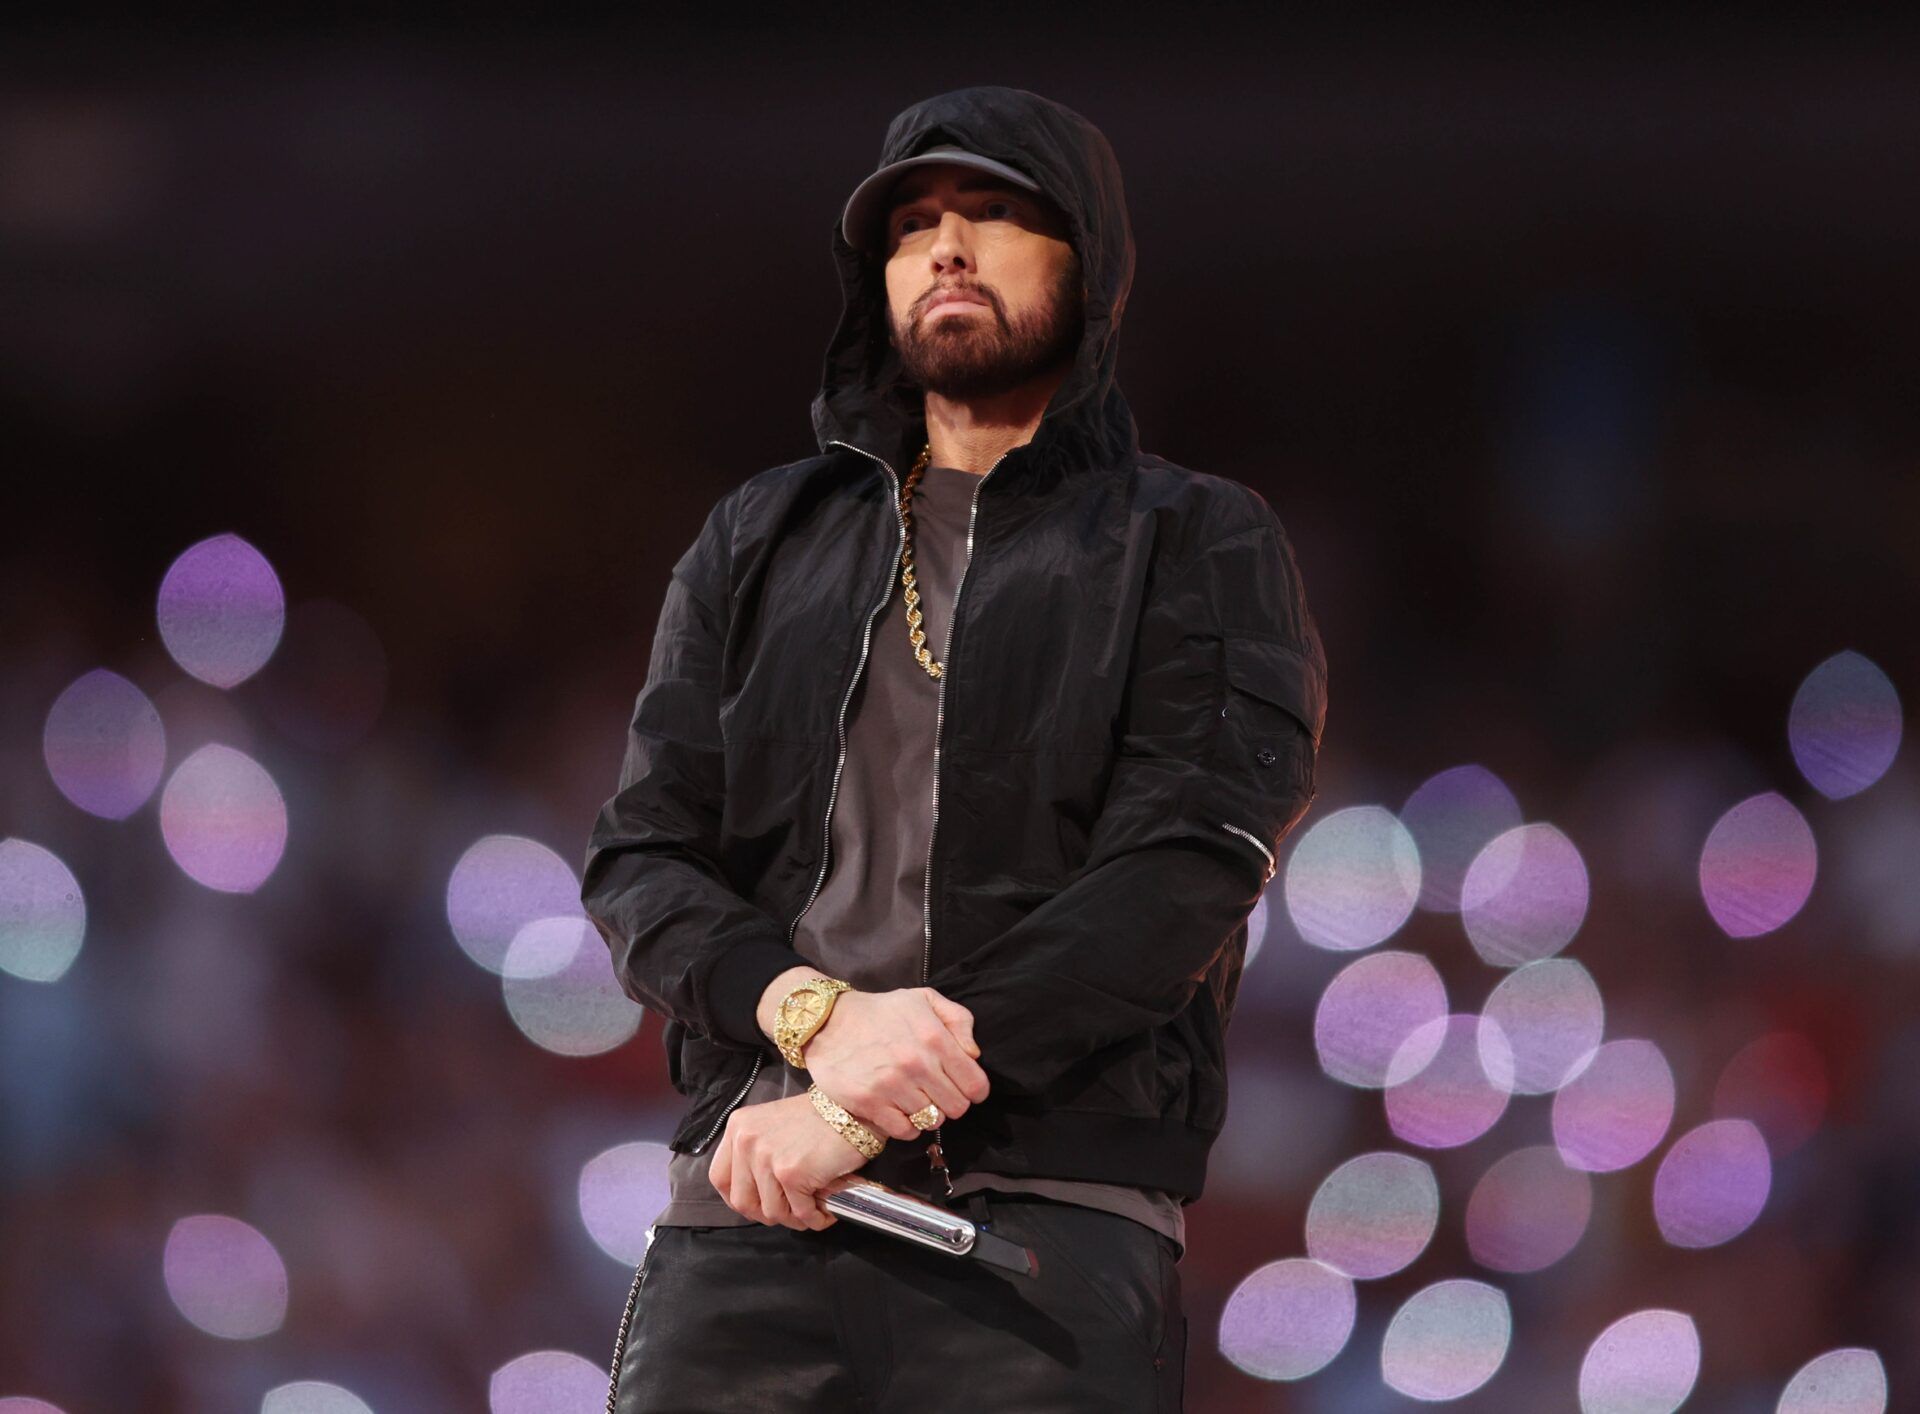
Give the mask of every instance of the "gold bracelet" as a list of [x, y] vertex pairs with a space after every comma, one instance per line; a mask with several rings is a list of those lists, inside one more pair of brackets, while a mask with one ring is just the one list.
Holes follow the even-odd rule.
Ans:
[[815, 1109], [824, 1119], [865, 1157], [871, 1159], [877, 1156], [885, 1146], [886, 1136], [878, 1134], [827, 1096], [816, 1082], [809, 1085], [808, 1093]]

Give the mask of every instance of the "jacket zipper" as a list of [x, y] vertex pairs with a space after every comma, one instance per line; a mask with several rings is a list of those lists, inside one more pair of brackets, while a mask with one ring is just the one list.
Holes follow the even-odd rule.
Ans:
[[[830, 823], [847, 752], [845, 713], [870, 651], [871, 630], [876, 617], [891, 597], [893, 578], [905, 541], [905, 520], [900, 511], [897, 474], [884, 460], [842, 441], [828, 443], [845, 447], [875, 461], [886, 473], [893, 490], [892, 501], [896, 514], [900, 538], [881, 596], [867, 615], [859, 660], [843, 695], [837, 719], [839, 752], [823, 822], [821, 863], [807, 901], [789, 924], [788, 939], [791, 946], [800, 919], [811, 906], [822, 886], [830, 860]], [[748, 1093], [765, 1060], [765, 1051], [756, 1053], [747, 1081], [719, 1115], [706, 1135], [691, 1152], [698, 1155], [710, 1143], [727, 1117]]]
[[1277, 866], [1274, 854], [1262, 841], [1246, 830], [1234, 824], [1222, 822], [1220, 827], [1250, 841], [1265, 857], [1268, 865], [1264, 882], [1270, 882]]
[[[941, 659], [942, 668], [937, 697], [934, 751], [932, 808], [923, 889], [923, 949], [922, 986], [926, 985], [930, 972], [931, 940], [931, 873], [938, 820], [940, 743], [944, 714], [944, 696], [952, 665], [951, 646], [961, 598], [972, 558], [979, 497], [986, 481], [1009, 453], [1004, 451], [975, 486], [970, 506], [966, 553], [949, 612]], [[943, 1126], [936, 1126], [928, 1146], [928, 1160], [944, 1185], [944, 1197], [954, 1197], [953, 1179], [944, 1156]]]

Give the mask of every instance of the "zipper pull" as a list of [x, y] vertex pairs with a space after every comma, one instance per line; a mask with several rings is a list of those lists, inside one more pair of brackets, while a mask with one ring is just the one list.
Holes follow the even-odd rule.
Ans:
[[954, 1185], [939, 1142], [935, 1137], [927, 1142], [927, 1155], [933, 1170], [939, 1177], [944, 1188], [944, 1197], [950, 1198], [954, 1196]]

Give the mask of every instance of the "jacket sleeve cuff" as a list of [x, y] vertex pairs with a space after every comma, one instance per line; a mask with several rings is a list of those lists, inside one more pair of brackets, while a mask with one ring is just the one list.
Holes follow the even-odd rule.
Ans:
[[708, 978], [708, 1008], [714, 1025], [725, 1039], [753, 1048], [771, 1047], [771, 1043], [758, 1026], [757, 1014], [759, 1002], [773, 979], [790, 968], [812, 965], [808, 960], [786, 945], [757, 937], [734, 945], [714, 962]]

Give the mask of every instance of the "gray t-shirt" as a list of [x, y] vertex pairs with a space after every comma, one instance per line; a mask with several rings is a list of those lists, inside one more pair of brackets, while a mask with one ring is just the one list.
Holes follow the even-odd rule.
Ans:
[[[820, 971], [871, 992], [922, 985], [924, 884], [933, 810], [934, 743], [939, 684], [914, 657], [897, 567], [889, 606], [874, 626], [866, 664], [848, 711], [846, 755], [832, 813], [828, 876], [794, 931], [794, 948]], [[914, 568], [926, 648], [937, 662], [944, 651], [954, 596], [966, 560], [970, 510], [982, 478], [964, 470], [929, 465], [912, 500]], [[1127, 1216], [1169, 1236], [1184, 1255], [1186, 1222], [1180, 1198], [1163, 1190], [1107, 1183], [967, 1171], [954, 1177], [955, 1196], [980, 1189], [1039, 1194]], [[737, 1226], [752, 1222], [726, 1205], [709, 1181], [712, 1147], [699, 1154], [674, 1154], [669, 1163], [670, 1201], [655, 1223], [670, 1226]], [[858, 1172], [899, 1189], [931, 1199], [936, 1187], [923, 1137], [912, 1141], [893, 1140]], [[741, 1104], [754, 1104], [806, 1093], [811, 1077], [770, 1054]]]

